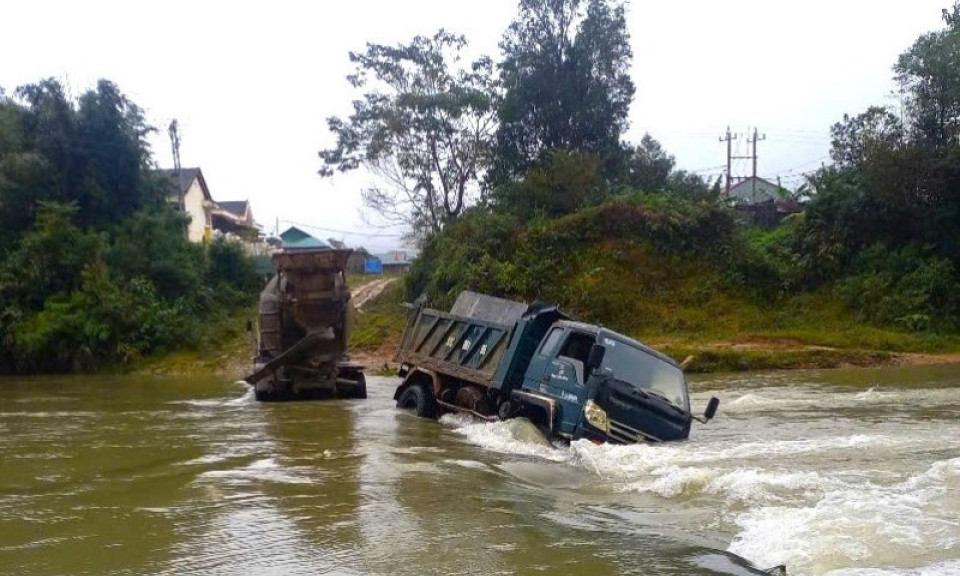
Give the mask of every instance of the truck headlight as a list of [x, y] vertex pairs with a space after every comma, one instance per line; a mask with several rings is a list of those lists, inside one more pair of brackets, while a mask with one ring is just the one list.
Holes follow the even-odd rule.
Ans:
[[588, 400], [584, 407], [584, 415], [588, 423], [592, 426], [605, 432], [609, 432], [609, 420], [605, 411], [592, 400]]

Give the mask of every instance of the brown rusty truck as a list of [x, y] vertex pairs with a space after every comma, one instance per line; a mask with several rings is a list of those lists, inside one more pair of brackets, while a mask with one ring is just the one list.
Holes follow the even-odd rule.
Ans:
[[274, 253], [272, 257], [276, 271], [260, 295], [257, 350], [254, 360], [254, 372], [244, 380], [254, 388], [256, 400], [269, 401], [336, 397], [366, 398], [366, 384], [362, 366], [351, 362], [345, 354], [349, 335], [348, 308], [351, 294], [346, 284], [344, 272], [351, 251], [325, 248], [287, 249]]
[[685, 374], [674, 360], [632, 339], [599, 326], [573, 321], [555, 306], [538, 303], [527, 305], [467, 291], [461, 293], [450, 312], [429, 309], [420, 304], [413, 305], [396, 357], [403, 380], [393, 396], [400, 408], [415, 410], [420, 417], [435, 418], [443, 411], [468, 412], [490, 421], [524, 415], [552, 437], [622, 443], [687, 439], [694, 419], [704, 423], [714, 416], [720, 401], [712, 397], [702, 418], [692, 415]]

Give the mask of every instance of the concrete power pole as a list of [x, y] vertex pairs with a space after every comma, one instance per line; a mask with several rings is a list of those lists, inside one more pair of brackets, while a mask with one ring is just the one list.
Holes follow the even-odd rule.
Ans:
[[168, 128], [168, 134], [171, 140], [172, 152], [176, 181], [178, 188], [179, 202], [178, 202], [181, 213], [185, 212], [184, 196], [181, 178], [180, 147], [180, 137], [177, 119], [173, 119]]
[[758, 162], [757, 145], [758, 141], [766, 139], [766, 135], [758, 136], [758, 131], [755, 127], [753, 134], [752, 139], [748, 138], [748, 143], [752, 145], [752, 157], [753, 165], [752, 174], [752, 198], [755, 204], [757, 200], [756, 190], [757, 176], [757, 166]]
[[[719, 141], [727, 143], [727, 176], [726, 197], [729, 198], [733, 179], [732, 170], [732, 160], [752, 160], [752, 201], [756, 202], [757, 161], [758, 160], [757, 147], [758, 141], [766, 140], [766, 135], [759, 135], [757, 129], [755, 128], [751, 137], [748, 133], [746, 143], [752, 146], [752, 154], [745, 156], [734, 156], [732, 153], [732, 141], [737, 139], [737, 134], [731, 134], [728, 126], [727, 132], [725, 137], [721, 137]], [[744, 180], [741, 176], [738, 180]]]
[[719, 142], [726, 142], [727, 146], [727, 157], [726, 180], [726, 187], [725, 196], [729, 197], [731, 186], [731, 181], [732, 177], [731, 173], [732, 167], [732, 142], [737, 139], [737, 135], [731, 133], [729, 125], [727, 128], [725, 137], [720, 137]]

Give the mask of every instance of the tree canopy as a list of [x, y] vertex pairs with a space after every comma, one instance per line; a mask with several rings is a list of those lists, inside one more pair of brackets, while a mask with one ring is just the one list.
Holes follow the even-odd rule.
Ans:
[[521, 0], [518, 14], [507, 30], [500, 45], [503, 55], [499, 73], [504, 95], [497, 109], [498, 122], [493, 178], [494, 183], [520, 177], [552, 150], [573, 150], [597, 155], [605, 163], [615, 162], [619, 154], [621, 137], [628, 124], [628, 113], [635, 89], [629, 73], [632, 56], [623, 4], [612, 0]]
[[493, 65], [489, 58], [481, 58], [466, 67], [460, 67], [461, 52], [467, 44], [465, 38], [442, 30], [431, 37], [417, 36], [410, 43], [393, 46], [369, 44], [364, 52], [350, 52], [350, 59], [356, 66], [355, 73], [347, 78], [354, 88], [365, 90], [363, 97], [353, 101], [353, 112], [348, 118], [330, 117], [327, 124], [337, 139], [335, 147], [319, 152], [324, 165], [320, 172], [324, 176], [350, 171], [362, 166], [380, 177], [380, 183], [363, 191], [364, 204], [390, 221], [407, 223], [417, 238], [429, 237], [462, 212], [471, 197], [479, 196], [479, 183], [486, 173], [492, 139], [495, 91], [492, 77]]
[[0, 94], [0, 373], [86, 370], [126, 362], [148, 353], [195, 344], [205, 322], [219, 312], [249, 301], [258, 283], [249, 259], [230, 243], [219, 239], [206, 248], [188, 242], [184, 233], [185, 217], [165, 202], [172, 183], [156, 172], [145, 137], [150, 131], [140, 108], [124, 96], [116, 85], [104, 80], [75, 100], [68, 97], [60, 82], [48, 79], [16, 89], [12, 98]]

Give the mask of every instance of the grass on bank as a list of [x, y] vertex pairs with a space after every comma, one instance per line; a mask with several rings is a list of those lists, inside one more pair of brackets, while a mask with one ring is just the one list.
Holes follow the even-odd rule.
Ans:
[[[407, 309], [402, 306], [404, 299], [404, 290], [402, 278], [387, 285], [380, 294], [368, 301], [361, 311], [351, 309], [352, 330], [349, 345], [350, 351], [361, 351], [369, 353], [386, 352], [391, 356], [398, 342], [407, 320]], [[376, 276], [360, 276], [350, 285], [353, 290], [380, 277]]]
[[127, 367], [128, 371], [143, 373], [173, 375], [210, 373], [227, 374], [238, 379], [247, 373], [252, 366], [256, 337], [253, 333], [247, 330], [248, 322], [255, 324], [257, 313], [257, 305], [252, 305], [232, 312], [221, 311], [203, 326], [198, 344], [194, 347], [144, 359]]
[[[960, 341], [956, 337], [925, 333], [908, 333], [869, 325], [859, 321], [840, 303], [824, 295], [812, 294], [795, 297], [766, 308], [740, 301], [728, 301], [718, 306], [717, 298], [705, 309], [686, 307], [674, 301], [668, 304], [669, 314], [681, 316], [680, 324], [697, 324], [697, 329], [675, 330], [676, 319], [660, 325], [648, 325], [646, 330], [630, 330], [628, 334], [655, 347], [680, 361], [689, 356], [695, 357], [687, 367], [688, 372], [732, 372], [756, 370], [830, 368], [849, 366], [875, 366], [893, 363], [900, 352], [942, 353], [960, 350]], [[396, 281], [368, 303], [364, 314], [356, 314], [350, 349], [373, 354], [387, 360], [393, 355], [406, 322], [406, 310], [400, 305], [404, 300], [402, 281]]]
[[[722, 296], [713, 296], [702, 307], [684, 304], [682, 289], [666, 300], [661, 295], [659, 317], [666, 321], [624, 331], [630, 335], [679, 360], [694, 356], [686, 371], [698, 373], [786, 369], [830, 368], [846, 366], [873, 366], [893, 363], [898, 353], [915, 352], [935, 354], [960, 351], [960, 341], [957, 337], [925, 333], [907, 333], [862, 323], [839, 302], [823, 294], [802, 295], [764, 307]], [[128, 368], [138, 372], [170, 374], [223, 373], [240, 378], [250, 366], [255, 338], [246, 329], [246, 321], [256, 319], [256, 305], [239, 312], [222, 313], [206, 324], [200, 342], [195, 348], [144, 360]], [[367, 302], [362, 312], [351, 310], [352, 331], [349, 346], [349, 352], [378, 360], [371, 367], [392, 359], [407, 320], [403, 283], [401, 279], [390, 283], [379, 295]], [[376, 276], [358, 276], [350, 280], [352, 290], [380, 278]]]

